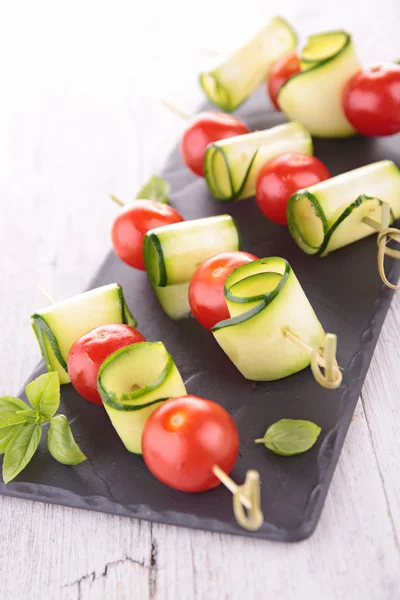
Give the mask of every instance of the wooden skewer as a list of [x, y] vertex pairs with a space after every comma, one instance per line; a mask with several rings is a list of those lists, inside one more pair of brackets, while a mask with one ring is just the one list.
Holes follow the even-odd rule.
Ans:
[[[284, 335], [299, 347], [308, 353], [311, 359], [310, 366], [315, 379], [321, 386], [327, 389], [335, 389], [340, 386], [343, 378], [337, 363], [336, 356], [337, 337], [333, 334], [326, 334], [324, 345], [320, 348], [314, 348], [302, 341], [299, 337], [292, 333], [289, 329], [285, 328], [283, 331]], [[323, 368], [325, 373], [320, 369]]]
[[120, 206], [124, 207], [127, 204], [121, 200], [113, 194], [110, 194], [110, 198], [117, 204]]
[[43, 288], [39, 286], [39, 290], [42, 295], [49, 303], [50, 304], [55, 304], [55, 301], [49, 293]]
[[[248, 470], [245, 481], [243, 485], [237, 485], [218, 465], [214, 465], [212, 470], [214, 474], [229, 490], [233, 495], [233, 508], [235, 517], [239, 525], [248, 530], [253, 531], [258, 530], [261, 526], [264, 520], [263, 514], [260, 508], [260, 477], [258, 472], [254, 470]], [[247, 515], [244, 509], [248, 511]]]
[[384, 264], [385, 256], [389, 256], [396, 259], [400, 260], [400, 251], [389, 248], [387, 248], [387, 244], [390, 239], [400, 243], [400, 229], [389, 227], [390, 219], [390, 206], [387, 202], [382, 202], [382, 210], [381, 223], [368, 217], [363, 218], [363, 222], [371, 227], [378, 232], [377, 242], [378, 248], [378, 270], [381, 278], [385, 285], [390, 288], [396, 290], [400, 290], [400, 285], [396, 285], [391, 283], [386, 276]]
[[161, 102], [165, 108], [174, 113], [184, 120], [188, 121], [192, 119], [192, 115], [173, 105], [164, 99], [162, 99]]

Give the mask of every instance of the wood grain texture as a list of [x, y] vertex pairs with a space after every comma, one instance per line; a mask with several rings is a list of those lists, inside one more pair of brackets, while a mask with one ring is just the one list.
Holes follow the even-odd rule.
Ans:
[[[162, 95], [190, 111], [201, 98], [194, 74], [218, 51], [225, 50], [260, 26], [274, 12], [262, 1], [248, 0], [241, 11], [228, 2], [203, 1], [196, 10], [186, 1], [146, 3], [43, 2], [1, 4], [0, 37], [2, 92], [0, 99], [0, 172], [1, 198], [0, 239], [2, 291], [0, 302], [2, 380], [0, 394], [17, 392], [40, 356], [27, 317], [43, 303], [37, 286], [42, 285], [57, 299], [82, 291], [109, 247], [109, 225], [117, 209], [107, 198], [110, 191], [129, 200], [145, 179], [159, 168], [183, 125], [158, 103]], [[387, 318], [318, 528], [312, 539], [293, 546], [163, 526], [89, 512], [0, 497], [0, 596], [2, 600], [38, 599], [105, 600], [282, 598], [392, 600], [400, 596], [400, 439], [398, 432], [400, 425], [400, 342], [393, 333], [400, 331], [400, 295], [396, 296]], [[278, 10], [300, 28], [302, 37], [317, 30], [341, 27], [353, 31], [363, 60], [391, 59], [398, 40], [400, 9], [396, 1], [383, 0], [370, 9], [343, 0], [322, 8], [319, 1], [282, 0]]]

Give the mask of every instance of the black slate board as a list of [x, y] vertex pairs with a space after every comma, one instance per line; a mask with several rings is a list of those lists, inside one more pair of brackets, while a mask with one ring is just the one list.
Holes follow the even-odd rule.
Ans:
[[[130, 269], [110, 253], [91, 284], [91, 288], [116, 281], [123, 285], [125, 296], [147, 340], [162, 340], [172, 354], [190, 393], [216, 400], [229, 410], [238, 425], [241, 440], [240, 455], [231, 477], [241, 483], [248, 468], [260, 470], [262, 484], [262, 507], [266, 522], [258, 532], [250, 533], [240, 528], [233, 517], [231, 495], [223, 486], [203, 494], [184, 494], [165, 487], [148, 472], [141, 458], [129, 454], [124, 448], [102, 408], [83, 401], [71, 386], [63, 386], [61, 409], [69, 418], [78, 441], [89, 460], [76, 468], [62, 466], [51, 458], [43, 444], [31, 463], [13, 483], [0, 485], [0, 494], [83, 508], [175, 525], [282, 541], [297, 541], [309, 537], [316, 527], [330, 483], [393, 292], [381, 284], [376, 267], [376, 240], [374, 236], [339, 251], [323, 259], [307, 256], [295, 245], [286, 230], [269, 222], [261, 216], [253, 199], [232, 204], [215, 202], [210, 196], [203, 181], [189, 173], [175, 148], [162, 174], [172, 185], [171, 203], [188, 219], [229, 212], [235, 217], [242, 233], [244, 249], [261, 257], [272, 255], [283, 256], [290, 262], [325, 329], [338, 334], [338, 362], [344, 369], [342, 387], [335, 391], [327, 391], [316, 385], [309, 369], [278, 382], [257, 384], [244, 380], [210, 334], [192, 319], [173, 323], [161, 311], [144, 274]], [[379, 140], [356, 138], [334, 141], [315, 140], [315, 154], [325, 162], [334, 175], [387, 157], [400, 164], [400, 143], [397, 137]], [[262, 436], [268, 425], [283, 417], [309, 419], [323, 427], [317, 445], [306, 454], [290, 458], [280, 457], [253, 443], [254, 438]], [[283, 115], [270, 109], [261, 89], [237, 112], [254, 129], [263, 129], [283, 122]], [[390, 259], [387, 267], [392, 281], [400, 275], [400, 263], [390, 265]], [[40, 365], [30, 379], [44, 371]]]

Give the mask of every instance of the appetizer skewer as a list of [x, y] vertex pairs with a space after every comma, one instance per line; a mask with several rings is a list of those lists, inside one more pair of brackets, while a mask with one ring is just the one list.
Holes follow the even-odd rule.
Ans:
[[67, 363], [69, 351], [76, 340], [94, 328], [100, 325], [121, 323], [135, 327], [136, 323], [126, 303], [121, 285], [115, 283], [103, 286], [68, 299], [48, 306], [36, 312], [31, 318], [32, 327], [37, 338], [44, 361], [48, 370], [58, 372], [61, 384], [70, 383], [70, 377], [67, 371]]
[[111, 236], [114, 249], [119, 258], [128, 265], [141, 270], [145, 270], [143, 255], [143, 240], [146, 232], [150, 229], [173, 223], [180, 222], [184, 220], [180, 213], [167, 203], [170, 187], [168, 183], [160, 177], [152, 176], [138, 194], [133, 203], [127, 205], [113, 194], [110, 195], [111, 199], [124, 208], [113, 222]]
[[351, 36], [343, 31], [334, 31], [310, 36], [301, 53], [302, 70], [286, 81], [278, 92], [277, 101], [283, 113], [290, 119], [302, 123], [313, 136], [328, 138], [345, 137], [355, 134], [355, 130], [346, 117], [344, 112], [342, 98], [344, 89], [347, 82], [361, 67], [355, 52]]
[[[212, 329], [215, 339], [245, 378], [256, 381], [271, 381], [286, 377], [311, 365], [314, 376], [322, 386], [333, 389], [339, 386], [342, 378], [335, 359], [336, 337], [332, 335], [327, 336], [293, 271], [285, 259], [277, 257], [257, 260], [237, 268], [227, 279], [225, 285], [225, 296], [230, 315], [229, 319], [217, 323]], [[325, 375], [321, 371], [321, 367], [325, 367]]]
[[265, 163], [277, 155], [289, 152], [295, 152], [305, 154], [313, 154], [313, 148], [310, 133], [299, 123], [294, 122], [277, 126], [267, 130], [250, 133], [213, 143], [207, 149], [204, 160], [204, 170], [206, 182], [210, 192], [214, 198], [223, 201], [229, 201], [247, 198], [255, 194], [257, 177]]
[[234, 111], [265, 80], [271, 67], [279, 58], [293, 49], [297, 43], [297, 36], [291, 26], [283, 19], [275, 16], [266, 26], [244, 45], [211, 70], [200, 75], [200, 84], [209, 100], [222, 109], [228, 112]]
[[189, 122], [181, 138], [180, 149], [182, 157], [187, 167], [195, 174], [202, 177], [204, 176], [204, 158], [207, 147], [209, 144], [220, 140], [248, 133], [250, 133], [250, 129], [242, 120], [237, 117], [218, 112], [201, 112], [193, 116], [187, 114], [163, 100], [163, 104], [170, 110]]
[[144, 241], [144, 257], [147, 273], [152, 286], [165, 313], [173, 320], [178, 320], [189, 316], [190, 310], [188, 295], [188, 290], [191, 278], [198, 265], [208, 258], [222, 252], [240, 249], [240, 235], [236, 224], [230, 215], [219, 215], [217, 216], [177, 223], [158, 228], [147, 232]]
[[263, 522], [263, 515], [260, 509], [260, 477], [257, 471], [251, 470], [247, 472], [245, 483], [239, 486], [228, 475], [232, 470], [238, 457], [239, 447], [239, 435], [236, 425], [229, 413], [220, 405], [204, 398], [189, 395], [184, 397], [170, 399], [155, 410], [146, 423], [143, 434], [143, 457], [146, 465], [155, 477], [168, 486], [184, 492], [200, 492], [212, 489], [223, 483], [233, 495], [233, 508], [236, 521], [244, 528], [253, 531], [259, 529]]
[[378, 261], [379, 271], [385, 284], [394, 289], [399, 289], [396, 285], [390, 284], [385, 276], [383, 263], [385, 255], [398, 259], [400, 255], [399, 251], [385, 247], [389, 238], [399, 242], [400, 230], [388, 226], [396, 219], [400, 218], [400, 171], [392, 161], [384, 160], [337, 176], [295, 193], [289, 200], [287, 211], [289, 231], [296, 242], [304, 252], [321, 256], [368, 236], [378, 231]]

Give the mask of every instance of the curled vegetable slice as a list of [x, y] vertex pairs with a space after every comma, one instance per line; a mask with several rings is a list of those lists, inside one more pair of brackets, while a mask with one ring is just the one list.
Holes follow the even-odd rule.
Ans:
[[297, 37], [291, 26], [282, 17], [274, 17], [266, 26], [244, 45], [211, 70], [200, 75], [200, 84], [210, 101], [225, 111], [230, 112], [236, 109], [266, 78], [273, 63], [296, 46], [297, 42]]
[[287, 210], [287, 216], [289, 231], [296, 242], [305, 253], [323, 255], [374, 233], [374, 228], [371, 224], [371, 220], [381, 222], [383, 202], [390, 206], [391, 221], [400, 217], [400, 171], [392, 161], [384, 160], [342, 174], [299, 191], [290, 198]]
[[306, 44], [301, 53], [302, 71], [285, 82], [279, 91], [277, 101], [282, 111], [289, 119], [301, 122], [314, 136], [332, 138], [349, 136], [354, 134], [355, 130], [346, 118], [342, 104], [342, 98], [344, 87], [350, 77], [361, 69], [350, 35], [344, 31], [334, 31], [314, 35], [309, 37]]
[[125, 347], [115, 352], [106, 359], [100, 368], [98, 376], [98, 390], [106, 410], [116, 431], [127, 449], [134, 453], [141, 454], [141, 442], [142, 434], [146, 421], [159, 404], [169, 398], [186, 395], [186, 390], [180, 374], [171, 356], [162, 342], [139, 342], [130, 346]]
[[[278, 257], [271, 257], [258, 260], [239, 267], [228, 277], [225, 287], [225, 295], [231, 318], [214, 325], [212, 331], [216, 340], [245, 378], [257, 381], [269, 381], [286, 377], [307, 367], [312, 363], [317, 367], [324, 366], [315, 356], [325, 344], [326, 334], [292, 269], [285, 259]], [[335, 385], [326, 387], [336, 387], [340, 384], [333, 359], [324, 375], [329, 379], [335, 377]], [[293, 336], [301, 343], [294, 343]]]
[[267, 161], [279, 154], [290, 152], [297, 152], [307, 154], [313, 154], [313, 149], [311, 137], [307, 130], [299, 123], [288, 123], [265, 130], [242, 135], [222, 140], [212, 144], [207, 149], [204, 160], [204, 173], [206, 182], [210, 192], [215, 198], [221, 201], [228, 201], [244, 199], [255, 194], [257, 177], [261, 169]]
[[80, 337], [97, 326], [114, 323], [121, 323], [136, 326], [136, 322], [127, 305], [124, 296], [122, 287], [115, 283], [97, 288], [84, 293], [50, 305], [36, 312], [31, 318], [32, 326], [40, 347], [41, 352], [48, 371], [57, 371], [62, 384], [71, 382], [67, 370], [68, 354], [74, 342]]

